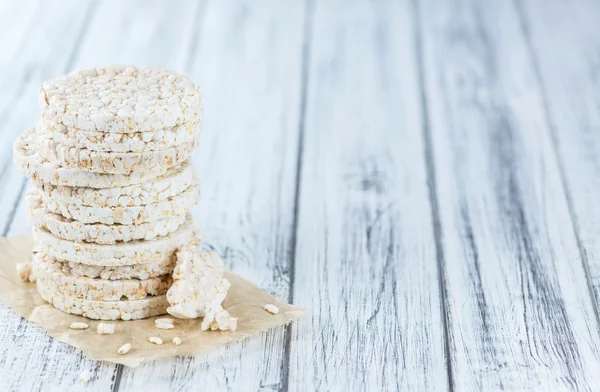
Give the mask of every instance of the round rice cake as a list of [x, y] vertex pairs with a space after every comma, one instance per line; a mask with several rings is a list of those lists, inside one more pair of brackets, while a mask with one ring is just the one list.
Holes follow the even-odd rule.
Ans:
[[200, 198], [200, 189], [198, 185], [193, 185], [180, 194], [164, 200], [144, 206], [122, 207], [94, 207], [68, 204], [55, 201], [41, 193], [44, 206], [51, 212], [61, 215], [66, 218], [89, 224], [96, 223], [101, 223], [109, 225], [119, 224], [126, 225], [139, 224], [183, 215], [185, 216], [190, 209], [197, 204]]
[[33, 225], [45, 228], [56, 236], [68, 240], [82, 242], [92, 242], [100, 244], [113, 244], [135, 240], [152, 240], [158, 237], [164, 236], [176, 230], [185, 221], [186, 216], [171, 217], [150, 222], [143, 223], [136, 225], [123, 225], [87, 224], [66, 218], [61, 215], [48, 211], [43, 204], [41, 197], [37, 191], [26, 194], [29, 215]]
[[201, 116], [202, 104], [200, 89], [191, 82], [186, 75], [162, 69], [149, 67], [141, 68], [119, 65], [78, 70], [43, 83], [39, 91], [38, 97], [43, 119], [52, 123], [62, 124], [68, 128], [78, 131], [121, 133], [154, 132], [188, 123], [198, 122]]
[[33, 255], [33, 270], [36, 277], [44, 280], [47, 288], [53, 291], [79, 298], [97, 301], [110, 301], [142, 299], [148, 296], [164, 295], [172, 283], [171, 275], [164, 275], [143, 280], [137, 279], [107, 280], [71, 275], [69, 267], [58, 261], [53, 257], [40, 252]]
[[57, 124], [41, 120], [37, 129], [38, 134], [61, 144], [65, 146], [96, 151], [119, 152], [125, 153], [130, 152], [142, 152], [162, 150], [175, 146], [194, 141], [200, 133], [201, 127], [201, 123], [187, 123], [178, 125], [173, 128], [153, 132], [117, 133], [96, 132], [88, 131], [77, 131], [71, 130], [62, 124]]
[[113, 152], [95, 151], [66, 146], [44, 136], [39, 136], [39, 152], [41, 156], [58, 166], [90, 172], [112, 174], [129, 174], [154, 169], [158, 167], [168, 168], [183, 162], [189, 157], [198, 144], [198, 139], [162, 150], [142, 152]]
[[200, 235], [195, 229], [192, 217], [188, 215], [187, 219], [177, 230], [162, 237], [157, 238], [151, 241], [139, 240], [108, 245], [84, 242], [77, 242], [63, 239], [56, 236], [43, 227], [34, 227], [35, 251], [45, 252], [62, 261], [74, 263], [80, 265], [86, 265], [100, 267], [114, 267], [153, 264], [159, 266], [172, 266], [174, 253], [181, 247], [193, 240], [200, 241]]
[[35, 184], [44, 198], [50, 198], [60, 203], [97, 207], [126, 207], [148, 205], [178, 195], [191, 186], [199, 183], [189, 160], [179, 165], [169, 168], [165, 174], [153, 180], [130, 186], [98, 189], [85, 187], [56, 186], [39, 180]]
[[146, 318], [166, 314], [166, 309], [169, 305], [166, 299], [166, 295], [151, 296], [141, 299], [132, 300], [102, 301], [97, 301], [79, 298], [52, 290], [52, 285], [42, 278], [37, 280], [37, 291], [44, 300], [63, 312], [98, 320], [133, 320]]
[[147, 263], [131, 265], [108, 267], [99, 266], [76, 263], [66, 261], [62, 262], [64, 271], [72, 276], [81, 277], [96, 278], [108, 280], [133, 279], [140, 279], [142, 280], [159, 277], [165, 275], [170, 275], [173, 271], [175, 263], [175, 255], [174, 257]]
[[123, 187], [138, 184], [152, 180], [162, 175], [167, 171], [168, 167], [158, 167], [150, 170], [132, 173], [128, 175], [118, 174], [96, 173], [69, 168], [62, 167], [50, 162], [39, 154], [38, 143], [35, 128], [30, 128], [20, 135], [15, 142], [13, 146], [13, 156], [14, 162], [17, 167], [23, 174], [36, 180], [58, 186], [64, 186], [98, 188], [106, 188]]

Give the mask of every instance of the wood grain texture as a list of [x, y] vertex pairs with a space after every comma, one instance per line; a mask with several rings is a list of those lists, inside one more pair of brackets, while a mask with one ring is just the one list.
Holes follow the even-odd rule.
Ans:
[[536, 1], [515, 2], [520, 15], [523, 31], [530, 48], [529, 56], [539, 79], [539, 90], [543, 96], [547, 125], [552, 132], [568, 195], [572, 214], [585, 264], [589, 269], [589, 278], [594, 291], [597, 308], [600, 303], [600, 211], [596, 208], [600, 183], [600, 27], [598, 21], [600, 17], [600, 3], [593, 1], [581, 1], [566, 3], [555, 1], [544, 2]]
[[[37, 12], [41, 14], [40, 20], [48, 19], [49, 25], [41, 24], [25, 42], [26, 48], [21, 50], [30, 57], [18, 60], [20, 65], [32, 67], [34, 73], [27, 78], [26, 94], [11, 103], [10, 131], [16, 136], [27, 126], [33, 125], [39, 116], [37, 104], [37, 87], [42, 81], [76, 68], [93, 65], [105, 65], [119, 63], [162, 66], [174, 69], [182, 69], [187, 61], [195, 13], [200, 3], [180, 2], [175, 3], [138, 1], [122, 3], [118, 2], [101, 2], [90, 11], [91, 2], [72, 2], [63, 2], [63, 8], [54, 10], [50, 4]], [[0, 379], [10, 388], [23, 391], [39, 389], [46, 391], [81, 390], [109, 390], [118, 388], [121, 366], [88, 360], [78, 350], [49, 338], [39, 327], [25, 321], [3, 306], [0, 315], [1, 335], [15, 338], [0, 341]], [[20, 234], [30, 231], [30, 226], [26, 217], [22, 192], [25, 181], [23, 176], [9, 163], [0, 185], [6, 189], [1, 192], [6, 213], [0, 215], [5, 228], [5, 234]], [[92, 378], [88, 384], [81, 383], [78, 379], [83, 370], [91, 370]], [[10, 137], [3, 148], [10, 150], [14, 136]], [[12, 161], [12, 153], [7, 152], [6, 157]], [[117, 26], [111, 30], [106, 26]]]
[[[40, 13], [44, 8], [41, 6], [42, 0], [29, 0], [21, 2], [11, 0], [0, 3], [0, 24], [3, 38], [1, 42], [0, 61], [0, 66], [4, 72], [11, 69], [11, 62], [18, 56], [31, 32], [36, 32], [35, 23], [40, 18]], [[4, 76], [0, 81], [4, 84], [10, 80]]]
[[508, 2], [453, 1], [447, 2], [422, 1], [419, 8], [422, 37], [424, 81], [430, 122], [429, 127], [436, 179], [437, 200], [443, 238], [444, 266], [453, 383], [456, 390], [521, 390], [584, 391], [597, 390], [596, 374], [600, 364], [598, 327], [567, 204], [535, 75], [513, 4]]
[[[288, 299], [290, 275], [289, 266], [293, 220], [300, 97], [301, 64], [304, 17], [304, 2], [280, 4], [270, 1], [223, 2], [211, 1], [205, 8], [197, 35], [195, 57], [190, 60], [189, 76], [200, 85], [203, 91], [205, 125], [195, 163], [201, 183], [202, 197], [195, 215], [202, 229], [206, 246], [215, 250], [224, 257], [229, 268], [281, 298]], [[196, 390], [200, 385], [207, 390], [281, 390], [284, 366], [285, 328], [281, 328], [221, 349], [214, 353], [149, 363], [134, 370], [124, 369], [120, 390], [140, 390], [145, 385], [152, 385], [159, 390]]]
[[[20, 45], [14, 49], [14, 62], [10, 71], [2, 74], [2, 89], [0, 119], [2, 130], [0, 145], [2, 160], [2, 171], [0, 175], [0, 202], [3, 207], [0, 222], [4, 235], [12, 233], [11, 228], [15, 209], [25, 183], [24, 179], [12, 165], [12, 143], [15, 137], [27, 127], [33, 125], [39, 115], [37, 104], [37, 88], [42, 81], [66, 71], [70, 66], [72, 55], [78, 50], [79, 38], [85, 31], [85, 23], [93, 10], [91, 2], [68, 1], [63, 3], [65, 8], [59, 9], [45, 2], [29, 7], [19, 4], [33, 13], [26, 25], [30, 28], [20, 40]], [[0, 342], [0, 378], [6, 390], [59, 390], [61, 385], [77, 385], [78, 377], [83, 370], [89, 370], [100, 379], [99, 384], [103, 390], [110, 386], [114, 367], [84, 360], [79, 351], [52, 340], [38, 327], [25, 321], [3, 304], [0, 308], [0, 334], [4, 337]], [[84, 385], [80, 384], [72, 390], [82, 390]]]
[[[196, 214], [208, 246], [223, 255], [229, 267], [277, 296], [312, 309], [299, 323], [193, 358], [174, 358], [146, 364], [134, 370], [86, 360], [79, 351], [57, 342], [0, 303], [0, 382], [6, 391], [264, 390], [595, 391], [600, 363], [600, 240], [600, 216], [594, 203], [600, 188], [600, 3], [590, 0], [488, 0], [402, 0], [377, 2], [238, 0], [159, 1], [65, 1], [0, 0], [0, 193], [0, 229], [4, 235], [29, 232], [22, 196], [27, 182], [11, 163], [14, 138], [38, 119], [37, 88], [42, 81], [76, 68], [117, 63], [160, 66], [188, 72], [202, 88], [205, 100], [205, 128], [195, 162], [204, 192]], [[84, 369], [93, 373], [87, 386], [77, 380]]]
[[336, 8], [316, 1], [311, 43], [301, 177], [293, 302], [312, 308], [310, 314], [292, 326], [289, 377], [289, 390], [448, 390], [438, 274], [423, 152], [422, 125], [410, 2], [379, 3], [364, 2]]

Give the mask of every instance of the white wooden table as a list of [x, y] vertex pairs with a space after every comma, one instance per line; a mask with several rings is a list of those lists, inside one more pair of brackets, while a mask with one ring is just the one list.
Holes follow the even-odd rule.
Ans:
[[[27, 184], [12, 164], [11, 146], [17, 134], [35, 123], [39, 114], [36, 95], [40, 82], [76, 68], [117, 63], [161, 66], [186, 72], [204, 89], [206, 126], [196, 160], [203, 187], [203, 199], [196, 211], [208, 245], [224, 256], [229, 267], [281, 298], [312, 309], [300, 322], [223, 348], [214, 354], [152, 362], [135, 369], [87, 360], [78, 350], [57, 342], [4, 306], [0, 307], [0, 375], [3, 390], [162, 391], [345, 390], [461, 391], [600, 390], [600, 323], [600, 2], [593, 0], [478, 0], [318, 1], [46, 1], [1, 0], [0, 9], [0, 229], [5, 236], [29, 231], [22, 197]], [[77, 380], [84, 369], [93, 373], [87, 386]]]

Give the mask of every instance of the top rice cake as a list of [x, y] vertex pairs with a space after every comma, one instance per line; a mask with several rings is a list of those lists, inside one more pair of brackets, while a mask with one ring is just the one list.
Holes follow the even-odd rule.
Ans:
[[186, 75], [156, 68], [138, 68], [130, 66], [111, 66], [103, 68], [92, 68], [75, 71], [71, 73], [43, 83], [39, 91], [39, 102], [42, 114], [42, 120], [54, 124], [62, 124], [68, 128], [83, 131], [123, 133], [146, 132], [155, 132], [175, 127], [190, 122], [197, 123], [201, 115], [201, 96], [199, 88], [192, 83]]

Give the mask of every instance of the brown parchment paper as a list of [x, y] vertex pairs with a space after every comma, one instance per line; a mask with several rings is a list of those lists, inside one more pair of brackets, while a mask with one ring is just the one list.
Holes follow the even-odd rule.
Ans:
[[[201, 319], [191, 320], [175, 319], [175, 328], [170, 330], [159, 330], [154, 325], [155, 317], [143, 320], [129, 321], [115, 321], [115, 335], [98, 335], [96, 331], [97, 321], [78, 316], [66, 314], [41, 299], [36, 290], [35, 284], [22, 282], [16, 273], [16, 264], [30, 259], [33, 243], [30, 235], [12, 237], [0, 238], [0, 300], [26, 319], [38, 324], [53, 338], [78, 348], [90, 359], [112, 362], [134, 367], [143, 362], [166, 357], [191, 355], [214, 350], [217, 346], [249, 337], [270, 329], [285, 325], [302, 316], [308, 310], [282, 302], [241, 277], [232, 273], [225, 274], [232, 285], [222, 306], [233, 316], [238, 318], [237, 331], [200, 331]], [[76, 321], [83, 321], [89, 324], [90, 328], [86, 330], [71, 330], [68, 325]], [[280, 311], [276, 316], [267, 312], [262, 308], [268, 302], [279, 307]], [[117, 349], [127, 342], [133, 346], [127, 355], [117, 355]], [[146, 340], [152, 336], [158, 336], [165, 342], [161, 345], [155, 345]], [[180, 337], [183, 343], [177, 347], [171, 342], [174, 336]]]

